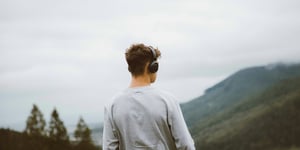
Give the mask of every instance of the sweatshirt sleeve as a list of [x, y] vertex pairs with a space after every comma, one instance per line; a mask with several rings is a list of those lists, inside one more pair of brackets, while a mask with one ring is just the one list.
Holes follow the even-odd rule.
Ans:
[[103, 150], [118, 150], [119, 148], [119, 141], [117, 132], [112, 121], [111, 113], [110, 109], [111, 111], [110, 107], [105, 107], [104, 110], [104, 119], [103, 136]]
[[169, 116], [168, 120], [171, 132], [175, 142], [177, 149], [178, 150], [195, 150], [194, 142], [189, 132], [184, 119], [181, 109], [178, 102], [173, 98], [171, 102], [170, 101]]

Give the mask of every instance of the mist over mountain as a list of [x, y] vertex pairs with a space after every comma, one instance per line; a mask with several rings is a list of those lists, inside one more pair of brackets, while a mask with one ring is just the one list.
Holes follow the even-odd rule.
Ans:
[[184, 116], [189, 127], [199, 124], [204, 120], [210, 117], [214, 114], [222, 112], [226, 108], [231, 106], [246, 99], [254, 96], [260, 93], [272, 85], [280, 81], [291, 78], [296, 77], [300, 75], [300, 64], [292, 64], [288, 65], [282, 64], [273, 64], [267, 66], [253, 67], [240, 70], [214, 86], [206, 90], [204, 95], [201, 96], [181, 105]]
[[264, 67], [255, 67], [244, 69], [235, 73], [220, 83], [206, 90], [204, 95], [182, 105], [182, 110], [190, 131], [195, 141], [197, 149], [216, 150], [222, 149], [229, 150], [236, 149], [249, 150], [254, 149], [258, 150], [271, 149], [300, 149], [300, 142], [299, 144], [300, 135], [300, 64], [288, 65], [278, 64], [280, 65], [271, 65]]

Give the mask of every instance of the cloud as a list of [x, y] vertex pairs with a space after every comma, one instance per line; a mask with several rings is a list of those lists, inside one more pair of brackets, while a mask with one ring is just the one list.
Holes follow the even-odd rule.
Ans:
[[[124, 57], [125, 50], [130, 44], [140, 42], [157, 47], [162, 51], [159, 75], [157, 86], [175, 93], [182, 103], [202, 94], [204, 90], [236, 71], [244, 67], [269, 64], [275, 62], [299, 62], [300, 51], [298, 41], [300, 37], [300, 22], [298, 18], [300, 2], [296, 0], [280, 1], [246, 1], [199, 1], [195, 0], [181, 1], [140, 1], [134, 0], [126, 1], [99, 1], [91, 0], [83, 2], [78, 0], [66, 1], [11, 0], [0, 2], [0, 118], [0, 122], [4, 125], [9, 125], [14, 122], [24, 122], [31, 108], [32, 103], [37, 103], [48, 117], [53, 107], [57, 107], [68, 124], [73, 124], [81, 114], [86, 114], [89, 122], [100, 122], [104, 104], [117, 92], [125, 88], [129, 83], [130, 78]], [[14, 114], [14, 117], [7, 118], [7, 114]]]

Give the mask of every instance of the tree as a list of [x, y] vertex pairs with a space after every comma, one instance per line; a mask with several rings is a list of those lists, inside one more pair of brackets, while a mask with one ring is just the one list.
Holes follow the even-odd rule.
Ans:
[[75, 131], [74, 136], [77, 142], [82, 143], [92, 143], [91, 136], [91, 132], [89, 128], [85, 122], [84, 121], [82, 117], [81, 116], [77, 125], [77, 127]]
[[25, 133], [31, 136], [45, 136], [46, 134], [45, 128], [46, 124], [45, 119], [44, 121], [43, 115], [36, 105], [34, 104], [33, 103], [33, 107], [31, 111], [31, 115], [28, 118], [26, 123], [26, 127], [24, 131], [24, 133]]
[[55, 140], [56, 141], [68, 141], [69, 139], [67, 134], [67, 130], [64, 125], [62, 121], [60, 120], [59, 115], [56, 109], [54, 109], [52, 113], [51, 118], [49, 125], [49, 137]]

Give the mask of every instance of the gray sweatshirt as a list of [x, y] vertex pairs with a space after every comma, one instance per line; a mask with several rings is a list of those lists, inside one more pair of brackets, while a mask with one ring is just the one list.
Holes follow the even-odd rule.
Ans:
[[165, 150], [193, 150], [195, 149], [193, 140], [187, 128], [180, 108], [174, 97], [157, 89], [150, 86], [144, 86], [146, 87], [131, 88], [127, 89], [114, 97], [112, 103], [108, 106], [105, 107], [103, 139], [103, 149], [106, 150]]

